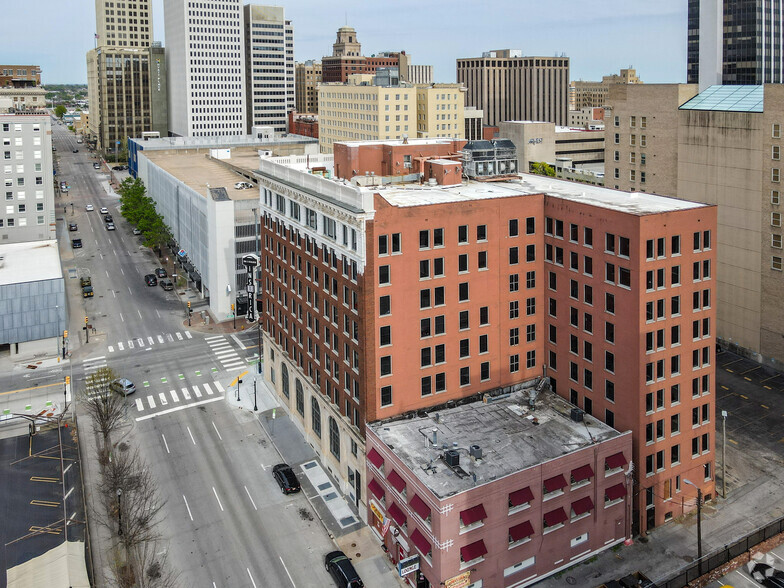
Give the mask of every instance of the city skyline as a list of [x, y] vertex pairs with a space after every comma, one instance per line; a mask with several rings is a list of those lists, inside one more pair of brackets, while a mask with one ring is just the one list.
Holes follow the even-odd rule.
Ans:
[[[411, 21], [410, 14], [422, 14], [421, 5], [405, 0], [401, 4], [368, 7], [368, 3], [351, 0], [329, 5], [314, 0], [280, 3], [295, 26], [295, 61], [320, 58], [331, 53], [335, 31], [346, 23], [356, 29], [365, 54], [370, 55], [383, 51], [404, 50], [412, 55], [414, 64], [433, 64], [435, 82], [454, 82], [456, 77], [455, 59], [478, 56], [484, 51], [506, 48], [522, 49], [524, 55], [565, 55], [571, 59], [570, 79], [599, 79], [624, 67], [633, 66], [645, 82], [678, 83], [686, 80], [686, 3], [679, 0], [664, 0], [656, 4], [632, 5], [616, 0], [596, 4], [594, 14], [576, 0], [560, 0], [557, 10], [530, 2], [514, 3], [507, 0], [495, 4], [493, 11], [477, 14], [474, 5], [464, 1], [450, 2], [439, 0], [429, 2], [427, 12], [433, 17]], [[92, 5], [89, 14], [65, 12], [50, 20], [38, 23], [37, 34], [30, 35], [28, 5], [6, 6], [7, 21], [13, 25], [7, 30], [6, 61], [41, 64], [43, 84], [86, 83], [85, 53], [94, 46], [95, 23]], [[153, 39], [164, 42], [163, 0], [153, 0]], [[38, 0], [34, 3], [40, 12], [53, 14], [62, 5], [54, 0]], [[443, 27], [435, 28], [433, 24], [440, 13], [445, 15]], [[642, 18], [646, 26], [642, 30], [637, 24]], [[505, 23], [500, 31], [498, 22]]]

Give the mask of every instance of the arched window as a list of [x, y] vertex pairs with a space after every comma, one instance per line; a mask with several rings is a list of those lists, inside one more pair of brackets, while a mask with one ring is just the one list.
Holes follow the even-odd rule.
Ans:
[[330, 450], [337, 460], [340, 461], [340, 435], [337, 423], [333, 417], [329, 417], [329, 424]]
[[286, 365], [282, 363], [281, 365], [282, 383], [282, 391], [286, 398], [290, 398], [289, 383], [289, 377], [288, 370]]
[[320, 406], [318, 401], [314, 395], [311, 399], [311, 407], [312, 427], [313, 431], [318, 438], [321, 438], [321, 415]]
[[300, 415], [304, 417], [304, 394], [302, 386], [299, 380], [297, 379], [295, 380], [296, 396], [296, 407], [297, 411]]

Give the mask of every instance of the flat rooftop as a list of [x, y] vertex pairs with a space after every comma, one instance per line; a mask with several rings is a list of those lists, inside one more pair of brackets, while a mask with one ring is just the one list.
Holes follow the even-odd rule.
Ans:
[[247, 173], [249, 177], [253, 177], [253, 171], [259, 168], [259, 155], [257, 149], [232, 149], [230, 158], [224, 159], [214, 159], [204, 152], [143, 151], [144, 156], [150, 161], [179, 180], [192, 189], [206, 198], [211, 198], [210, 189], [225, 188], [230, 200], [258, 200], [259, 194], [258, 189], [250, 189], [238, 190], [233, 187], [235, 183], [249, 180], [233, 168]]
[[461, 185], [447, 186], [434, 186], [414, 184], [391, 184], [387, 186], [362, 188], [377, 193], [393, 206], [404, 207], [511, 197], [544, 193], [549, 196], [637, 215], [644, 215], [700, 208], [708, 205], [647, 193], [623, 191], [532, 174], [518, 174], [517, 178], [504, 181], [492, 182], [464, 181]]
[[[535, 410], [530, 409], [528, 391], [523, 390], [497, 397], [486, 403], [479, 401], [441, 410], [432, 410], [427, 416], [375, 422], [367, 425], [417, 477], [424, 485], [441, 499], [476, 487], [621, 435], [622, 434], [587, 414], [582, 422], [573, 421], [570, 416], [573, 406], [550, 391], [541, 392], [535, 402]], [[459, 449], [461, 469], [468, 475], [457, 474], [438, 457], [445, 451], [444, 444], [447, 449]], [[474, 461], [468, 456], [468, 448], [477, 444], [482, 450], [482, 459]], [[437, 432], [437, 448], [432, 443], [434, 428]], [[471, 473], [477, 475], [475, 484]]]
[[38, 241], [6, 244], [0, 245], [0, 255], [3, 259], [0, 269], [0, 285], [6, 285], [58, 279], [63, 277], [58, 247], [56, 240], [47, 240], [45, 241]]
[[260, 139], [253, 135], [230, 136], [194, 137], [169, 137], [142, 139], [144, 138], [135, 138], [131, 139], [143, 150], [185, 149], [202, 148], [200, 149], [219, 148], [254, 147], [258, 149], [272, 149], [276, 145], [283, 144], [312, 143], [318, 145], [318, 139], [292, 134], [283, 135], [276, 133], [273, 139]]

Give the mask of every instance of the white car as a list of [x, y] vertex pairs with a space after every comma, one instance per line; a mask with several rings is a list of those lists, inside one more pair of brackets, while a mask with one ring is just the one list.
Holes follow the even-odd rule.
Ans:
[[254, 186], [251, 183], [247, 182], [239, 182], [235, 183], [234, 188], [239, 190], [246, 189], [250, 189]]
[[86, 207], [86, 211], [94, 211], [94, 206], [91, 204], [87, 204]]
[[100, 209], [100, 213], [103, 214], [108, 214], [108, 212], [109, 212], [107, 207], [101, 207]]
[[107, 223], [106, 225], [106, 229], [110, 231], [114, 231], [115, 229], [115, 225], [112, 223]]

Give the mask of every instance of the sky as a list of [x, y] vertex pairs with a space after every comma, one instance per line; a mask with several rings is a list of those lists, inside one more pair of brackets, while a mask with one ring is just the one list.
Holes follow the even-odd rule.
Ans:
[[[405, 50], [414, 64], [433, 65], [435, 82], [455, 82], [455, 59], [480, 56], [483, 51], [509, 48], [522, 50], [523, 55], [550, 56], [564, 54], [571, 59], [570, 79], [596, 80], [631, 65], [645, 83], [683, 83], [686, 76], [686, 0], [498, 0], [398, 0], [389, 3], [376, 0], [291, 0], [281, 3], [295, 28], [295, 61], [316, 60], [331, 53], [337, 29], [347, 24], [355, 28], [364, 54]], [[31, 0], [23, 1], [1, 0], [4, 24], [0, 47], [3, 64], [41, 65], [43, 83], [86, 83], [86, 54], [94, 45], [95, 19], [94, 0]], [[154, 39], [164, 43], [163, 0], [152, 0]]]

